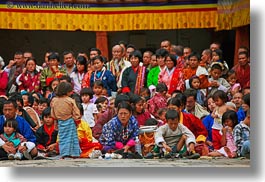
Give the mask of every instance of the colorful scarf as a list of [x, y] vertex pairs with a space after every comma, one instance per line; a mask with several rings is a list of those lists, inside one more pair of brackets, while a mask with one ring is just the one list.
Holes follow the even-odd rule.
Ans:
[[134, 93], [139, 95], [140, 94], [140, 90], [143, 86], [144, 88], [145, 74], [146, 71], [145, 68], [146, 70], [145, 66], [139, 66], [138, 68], [138, 72], [136, 81]]

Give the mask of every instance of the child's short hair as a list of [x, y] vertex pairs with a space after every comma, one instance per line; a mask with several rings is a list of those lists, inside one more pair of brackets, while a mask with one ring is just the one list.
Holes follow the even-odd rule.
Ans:
[[193, 80], [198, 79], [200, 83], [201, 83], [201, 82], [198, 76], [196, 75], [192, 76], [189, 80], [189, 84], [191, 88], [193, 88], [192, 83]]
[[51, 107], [48, 107], [44, 109], [42, 113], [42, 118], [46, 117], [51, 116]]
[[197, 91], [196, 90], [192, 88], [189, 88], [184, 91], [184, 95], [187, 97], [185, 98], [192, 97], [196, 100], [197, 96]]
[[105, 103], [103, 102], [107, 101], [109, 100], [105, 97], [101, 97], [97, 98], [94, 104]]
[[90, 99], [94, 98], [93, 97], [94, 92], [93, 91], [89, 86], [89, 88], [85, 87], [86, 88], [82, 88], [80, 92], [80, 95], [81, 97], [85, 95], [89, 95]]
[[223, 63], [219, 62], [216, 62], [212, 63], [212, 64], [210, 68], [210, 72], [211, 71], [215, 69], [217, 69], [221, 71], [224, 71], [225, 67], [224, 67]]
[[148, 96], [149, 95], [151, 94], [150, 90], [146, 87], [144, 87], [140, 89], [140, 93], [147, 92]]
[[218, 90], [214, 92], [213, 97], [212, 97], [214, 101], [219, 98], [225, 103], [226, 101], [227, 103], [227, 96], [225, 92], [221, 90]]
[[56, 90], [56, 95], [60, 97], [61, 96], [67, 95], [67, 94], [73, 90], [73, 88], [71, 84], [67, 82], [63, 82], [59, 83], [59, 84]]
[[222, 116], [222, 125], [224, 125], [225, 121], [228, 119], [232, 120], [233, 124], [233, 129], [238, 123], [238, 119], [237, 112], [236, 112], [232, 110], [229, 110], [225, 112]]
[[161, 93], [165, 91], [167, 92], [168, 90], [168, 88], [165, 83], [158, 83], [156, 87], [156, 91], [160, 93]]
[[246, 103], [250, 108], [250, 93], [249, 93], [245, 95], [244, 95], [242, 99], [245, 105]]
[[162, 115], [165, 111], [166, 113], [168, 109], [166, 108], [159, 108], [157, 112], [158, 116], [162, 116]]
[[92, 87], [97, 86], [102, 87], [103, 89], [104, 85], [103, 82], [101, 80], [97, 80], [93, 83]]
[[158, 125], [158, 121], [154, 118], [150, 118], [146, 120], [144, 124], [145, 126], [149, 126]]
[[14, 128], [14, 131], [17, 131], [18, 125], [18, 121], [17, 123], [16, 119], [7, 119], [4, 124], [4, 127], [9, 127]]
[[41, 97], [38, 101], [39, 104], [47, 103], [48, 107], [50, 103], [49, 101], [50, 100], [44, 97]]
[[120, 102], [121, 103], [122, 101], [129, 102], [130, 102], [130, 99], [128, 95], [124, 94], [118, 94], [115, 99], [114, 106], [115, 107], [117, 108]]
[[177, 111], [173, 109], [169, 109], [166, 113], [165, 118], [166, 116], [166, 120], [170, 120], [171, 119], [172, 120], [177, 119], [179, 122], [180, 117], [178, 112]]

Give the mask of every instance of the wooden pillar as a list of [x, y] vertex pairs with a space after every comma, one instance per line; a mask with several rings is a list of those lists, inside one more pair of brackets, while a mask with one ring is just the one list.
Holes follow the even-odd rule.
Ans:
[[249, 45], [250, 47], [250, 27], [248, 24], [247, 26], [239, 27], [236, 29], [235, 47], [234, 61], [234, 64], [235, 66], [238, 62], [238, 49], [240, 46], [244, 46], [250, 48]]
[[108, 61], [109, 58], [108, 57], [109, 54], [108, 51], [108, 43], [107, 32], [96, 32], [96, 47], [101, 50], [102, 54], [102, 56], [106, 57]]

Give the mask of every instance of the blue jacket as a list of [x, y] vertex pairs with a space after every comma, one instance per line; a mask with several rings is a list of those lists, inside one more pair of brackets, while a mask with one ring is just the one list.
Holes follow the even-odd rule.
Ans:
[[[28, 140], [26, 141], [32, 141], [30, 142], [36, 143], [36, 138], [33, 131], [32, 130], [29, 124], [24, 118], [20, 116], [16, 116], [16, 119], [18, 123], [18, 128], [17, 132], [18, 132], [22, 135]], [[4, 131], [4, 127], [5, 119], [4, 115], [1, 115], [0, 118], [0, 133], [3, 133]]]

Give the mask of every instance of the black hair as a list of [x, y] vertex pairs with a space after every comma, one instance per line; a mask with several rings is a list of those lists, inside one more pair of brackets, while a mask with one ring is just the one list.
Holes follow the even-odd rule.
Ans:
[[167, 103], [167, 106], [171, 104], [177, 106], [177, 107], [181, 107], [182, 105], [182, 103], [180, 99], [176, 97], [172, 97], [174, 98], [169, 99]]
[[25, 95], [28, 96], [28, 100], [29, 106], [32, 106], [34, 102], [34, 98], [31, 93], [26, 93], [21, 96]]
[[46, 117], [51, 115], [51, 107], [48, 107], [44, 109], [42, 113], [42, 118]]
[[189, 80], [189, 84], [191, 88], [193, 88], [192, 83], [192, 82], [194, 79], [198, 79], [200, 82], [201, 84], [201, 82], [198, 76], [197, 75], [193, 75]]
[[223, 51], [220, 49], [215, 49], [217, 50], [213, 50], [212, 53], [214, 52], [218, 55], [220, 60], [223, 60]]
[[17, 92], [15, 92], [10, 95], [8, 100], [12, 100], [12, 101], [21, 103], [21, 104], [23, 108], [24, 102], [22, 98], [22, 95]]
[[129, 111], [131, 114], [132, 112], [132, 108], [130, 104], [128, 102], [122, 101], [122, 102], [118, 104], [117, 112], [121, 109], [125, 109]]
[[7, 119], [4, 124], [4, 127], [10, 127], [14, 128], [14, 131], [17, 131], [18, 127], [18, 123], [16, 119]]
[[117, 108], [119, 103], [124, 102], [128, 102], [129, 104], [130, 100], [130, 99], [128, 95], [124, 94], [118, 94], [115, 99], [114, 106], [115, 107]]
[[151, 126], [159, 124], [158, 123], [158, 121], [154, 118], [150, 118], [146, 120], [144, 124], [146, 126]]
[[16, 51], [14, 55], [22, 55], [23, 57], [23, 52], [21, 51]]
[[94, 104], [104, 103], [107, 99], [108, 102], [108, 99], [107, 98], [102, 96], [102, 97], [97, 98]]
[[59, 63], [60, 61], [59, 54], [56, 52], [51, 52], [49, 56], [48, 57], [48, 61], [53, 60], [51, 59], [56, 59]]
[[59, 84], [60, 80], [60, 79], [56, 77], [49, 83], [49, 89], [52, 91], [54, 91], [52, 87], [53, 82], [58, 81]]
[[73, 58], [74, 56], [74, 52], [72, 51], [64, 51], [63, 53], [63, 57], [64, 56], [68, 54], [72, 54]]
[[0, 115], [3, 115], [3, 107], [4, 103], [7, 99], [4, 97], [0, 97]]
[[80, 96], [87, 95], [90, 97], [91, 100], [93, 97], [94, 92], [93, 91], [91, 87], [84, 87], [86, 88], [82, 88], [80, 92]]
[[226, 74], [227, 78], [232, 75], [237, 73], [236, 72], [236, 71], [232, 69], [231, 69], [227, 72], [227, 76]]
[[128, 48], [133, 48], [135, 51], [136, 49], [135, 45], [131, 44], [129, 44], [126, 46], [126, 50]]
[[165, 49], [162, 48], [161, 50], [161, 48], [155, 51], [157, 52], [155, 54], [157, 58], [160, 57], [164, 57], [164, 59], [167, 55], [168, 57], [169, 52]]
[[229, 110], [225, 112], [222, 116], [222, 125], [224, 125], [225, 121], [225, 120], [230, 119], [232, 120], [233, 124], [233, 129], [238, 123], [238, 119], [237, 112], [236, 112], [232, 110]]
[[156, 87], [156, 92], [162, 93], [162, 92], [166, 91], [167, 93], [168, 89], [168, 88], [166, 84], [164, 83], [158, 83]]
[[[86, 74], [87, 70], [87, 59], [83, 56], [78, 56], [76, 60], [76, 66], [78, 62], [80, 65], [84, 65], [84, 71]], [[76, 72], [78, 72], [77, 67], [77, 66], [74, 68], [74, 72], [78, 73]]]
[[72, 83], [71, 77], [68, 75], [62, 75], [59, 79], [60, 81], [64, 80], [68, 82], [68, 83]]
[[142, 98], [142, 97], [136, 94], [131, 94], [130, 98], [130, 102], [135, 105], [137, 103], [145, 99]]
[[84, 109], [82, 105], [83, 104], [78, 103], [77, 106], [80, 112], [80, 115], [83, 116], [84, 114]]
[[174, 54], [170, 54], [166, 57], [169, 57], [171, 61], [173, 61], [175, 67], [177, 64], [176, 56]]
[[168, 108], [159, 108], [157, 112], [158, 116], [160, 116], [165, 112], [167, 112]]
[[[175, 97], [173, 98], [177, 98], [175, 99], [179, 100], [181, 106], [185, 107], [187, 98], [185, 94], [183, 93], [177, 93]], [[177, 103], [177, 101], [173, 101], [176, 103]], [[174, 105], [176, 104], [171, 103]]]
[[[33, 61], [35, 64], [36, 66], [37, 64], [37, 62], [35, 58], [33, 57], [31, 57], [27, 59], [25, 65], [26, 66], [29, 61]], [[36, 67], [34, 71], [36, 73], [37, 72], [36, 69]]]
[[212, 97], [214, 101], [219, 98], [225, 103], [227, 102], [227, 95], [224, 91], [220, 90], [218, 90], [214, 92], [213, 97]]
[[50, 103], [49, 99], [45, 98], [46, 97], [42, 97], [38, 100], [39, 104], [47, 103], [48, 107]]
[[67, 82], [61, 82], [57, 87], [56, 91], [56, 95], [60, 97], [63, 96], [67, 95], [67, 94], [73, 90], [73, 88], [71, 84]]
[[178, 112], [177, 111], [173, 109], [169, 109], [166, 113], [165, 118], [166, 116], [166, 120], [171, 120], [169, 119], [173, 120], [177, 119], [179, 122], [180, 117]]
[[96, 86], [100, 86], [100, 87], [104, 88], [104, 85], [102, 81], [100, 80], [96, 80], [95, 82], [94, 80], [92, 87]]
[[214, 62], [211, 66], [210, 70], [213, 71], [211, 70], [217, 69], [221, 71], [225, 70], [224, 69], [224, 65], [223, 67], [222, 63], [218, 62]]
[[246, 55], [247, 59], [249, 56], [249, 52], [245, 51], [242, 51], [237, 54], [239, 55]]
[[143, 61], [142, 57], [142, 53], [138, 50], [134, 50], [134, 51], [130, 53], [129, 58], [130, 61], [131, 57], [136, 57], [140, 60], [138, 61], [141, 62]]
[[187, 98], [192, 96], [196, 101], [197, 95], [197, 91], [195, 89], [191, 88], [187, 89], [182, 93], [187, 97], [185, 98]]
[[199, 55], [197, 52], [190, 52], [192, 53], [188, 56], [188, 60], [190, 60], [191, 57], [196, 57], [199, 62], [201, 59], [200, 53]]
[[94, 57], [91, 59], [91, 61], [93, 65], [95, 60], [99, 60], [103, 63], [105, 63], [105, 61], [103, 57], [99, 55]]
[[95, 51], [99, 54], [97, 55], [101, 55], [101, 50], [97, 48], [92, 48], [91, 47], [90, 52], [93, 51]]
[[246, 103], [250, 108], [250, 93], [249, 93], [245, 95], [244, 95], [242, 99], [245, 105]]

